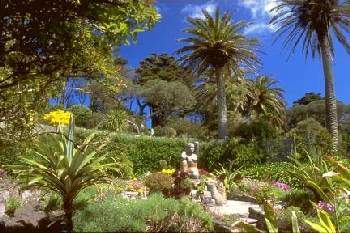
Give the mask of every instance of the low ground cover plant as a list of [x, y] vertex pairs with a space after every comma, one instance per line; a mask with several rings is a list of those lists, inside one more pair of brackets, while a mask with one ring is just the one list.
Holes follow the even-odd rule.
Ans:
[[213, 225], [211, 216], [198, 204], [194, 203], [187, 199], [176, 200], [170, 198], [166, 199], [160, 194], [155, 194], [150, 196], [147, 200], [126, 200], [120, 197], [109, 197], [99, 202], [95, 202], [91, 203], [84, 208], [77, 211], [73, 218], [74, 224], [74, 230], [78, 232], [164, 232], [190, 232], [209, 231], [213, 230]]

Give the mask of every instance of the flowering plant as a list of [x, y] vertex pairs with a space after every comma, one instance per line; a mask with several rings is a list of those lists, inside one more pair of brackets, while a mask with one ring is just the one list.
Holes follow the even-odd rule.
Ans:
[[168, 175], [173, 175], [175, 173], [175, 169], [162, 169], [161, 173]]
[[278, 188], [283, 190], [286, 191], [290, 190], [290, 186], [284, 183], [275, 181], [274, 183], [273, 181], [273, 185]]
[[54, 110], [56, 111], [52, 111], [49, 113], [45, 114], [43, 118], [49, 122], [54, 125], [62, 125], [60, 124], [68, 125], [70, 120], [71, 113], [67, 111], [61, 110]]
[[334, 212], [335, 210], [334, 206], [332, 204], [322, 201], [321, 201], [317, 204], [317, 208], [321, 209], [328, 212]]

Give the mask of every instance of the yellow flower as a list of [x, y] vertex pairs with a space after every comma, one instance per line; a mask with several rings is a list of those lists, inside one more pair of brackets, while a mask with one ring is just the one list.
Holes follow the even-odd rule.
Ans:
[[171, 175], [175, 173], [175, 169], [163, 169], [161, 172], [161, 173], [169, 175]]
[[143, 189], [139, 189], [136, 191], [140, 194], [144, 192], [144, 190]]
[[62, 125], [60, 124], [68, 125], [70, 120], [71, 113], [67, 111], [60, 110], [56, 110], [49, 113], [45, 114], [43, 118], [49, 122], [54, 125]]

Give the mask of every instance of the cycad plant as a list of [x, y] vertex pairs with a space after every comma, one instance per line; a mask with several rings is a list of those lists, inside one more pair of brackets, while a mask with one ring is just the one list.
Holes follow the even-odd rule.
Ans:
[[334, 83], [332, 69], [332, 60], [334, 56], [334, 50], [333, 37], [335, 37], [346, 49], [350, 54], [350, 45], [346, 38], [345, 34], [349, 33], [350, 19], [350, 6], [349, 1], [339, 0], [281, 0], [279, 5], [272, 10], [276, 14], [270, 23], [277, 28], [277, 32], [280, 37], [283, 36], [285, 39], [284, 46], [291, 46], [291, 52], [292, 54], [300, 43], [303, 51], [307, 57], [311, 50], [312, 58], [317, 54], [320, 54], [323, 65], [325, 80], [325, 93], [326, 121], [327, 127], [332, 137], [332, 145], [333, 151], [337, 151], [338, 143], [338, 129], [337, 106], [334, 88]]
[[34, 148], [30, 149], [27, 154], [23, 155], [20, 159], [20, 165], [12, 166], [14, 172], [23, 183], [30, 186], [35, 186], [39, 188], [46, 188], [60, 195], [63, 201], [63, 207], [68, 231], [71, 232], [73, 228], [72, 216], [73, 212], [73, 202], [81, 190], [87, 187], [102, 182], [106, 182], [108, 177], [107, 170], [116, 170], [116, 164], [112, 162], [106, 155], [97, 155], [97, 152], [101, 150], [105, 144], [103, 144], [91, 150], [89, 148], [90, 143], [94, 136], [91, 134], [79, 148], [74, 147], [74, 120], [71, 115], [68, 131], [68, 137], [60, 132], [60, 138], [55, 135], [49, 135], [45, 137], [45, 141], [40, 143]]
[[250, 39], [239, 32], [247, 26], [247, 23], [240, 21], [233, 24], [231, 15], [227, 13], [221, 15], [218, 8], [212, 17], [206, 10], [203, 10], [204, 18], [193, 18], [189, 17], [188, 21], [192, 26], [184, 31], [191, 35], [188, 38], [180, 39], [180, 42], [184, 42], [188, 44], [177, 51], [182, 55], [181, 59], [184, 65], [191, 67], [199, 76], [207, 72], [212, 73], [215, 78], [217, 85], [218, 124], [218, 134], [220, 139], [224, 139], [228, 136], [227, 129], [228, 122], [227, 117], [227, 107], [225, 89], [225, 80], [224, 73], [230, 74], [233, 70], [243, 66], [247, 69], [255, 70], [256, 66], [259, 61], [256, 54], [256, 47], [259, 42], [255, 39]]

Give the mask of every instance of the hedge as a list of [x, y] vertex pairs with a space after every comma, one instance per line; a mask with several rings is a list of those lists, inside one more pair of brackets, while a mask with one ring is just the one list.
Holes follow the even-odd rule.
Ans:
[[109, 138], [107, 146], [104, 149], [104, 151], [111, 153], [113, 157], [118, 158], [125, 156], [133, 163], [133, 168], [134, 174], [140, 175], [148, 171], [156, 171], [160, 169], [159, 160], [166, 160], [169, 166], [173, 168], [178, 168], [180, 163], [180, 155], [188, 141], [189, 140], [177, 138], [173, 139], [167, 138], [144, 136], [139, 136], [127, 134], [115, 133], [111, 133], [107, 131], [102, 131], [86, 130], [76, 129], [76, 137], [81, 140], [89, 135], [93, 132], [96, 133], [95, 140], [103, 142], [107, 137]]

